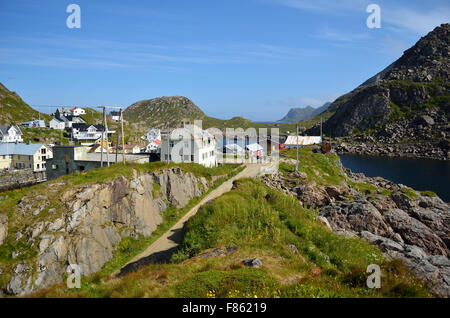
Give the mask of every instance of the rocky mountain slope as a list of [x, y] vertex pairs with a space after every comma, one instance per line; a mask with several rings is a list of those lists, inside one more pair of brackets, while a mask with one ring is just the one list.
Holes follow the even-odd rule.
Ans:
[[323, 106], [316, 108], [310, 107], [312, 106], [307, 106], [303, 108], [291, 108], [287, 114], [280, 120], [276, 123], [296, 123], [301, 121], [306, 120], [319, 114], [327, 110], [331, 103], [327, 101]]
[[[323, 126], [325, 134], [335, 137], [339, 136], [370, 135], [377, 138], [382, 138], [384, 142], [394, 143], [412, 141], [445, 139], [449, 137], [450, 128], [449, 124], [450, 108], [450, 85], [449, 81], [450, 67], [450, 24], [443, 24], [418, 41], [413, 47], [405, 51], [401, 58], [351, 92], [338, 98], [330, 107], [334, 112]], [[318, 132], [319, 128], [317, 124], [306, 132], [313, 135]]]
[[0, 85], [0, 124], [16, 124], [21, 122], [39, 118], [48, 120], [50, 117], [49, 115], [41, 113], [41, 114], [25, 103], [17, 93], [9, 91], [1, 82]]
[[[158, 162], [138, 169], [121, 167], [113, 167], [99, 171], [93, 171], [82, 177], [70, 176], [63, 177], [45, 185], [39, 185], [20, 191], [4, 192], [0, 198], [0, 287], [7, 293], [13, 295], [25, 295], [37, 290], [62, 282], [69, 264], [79, 264], [82, 276], [88, 276], [100, 270], [113, 256], [117, 249], [128, 250], [130, 246], [129, 238], [141, 239], [150, 236], [165, 219], [188, 204], [190, 200], [203, 194], [223, 175], [214, 175], [223, 171], [193, 166], [182, 168], [176, 167], [166, 167]], [[109, 178], [102, 182], [102, 177]], [[207, 174], [202, 175], [204, 169]], [[224, 173], [230, 173], [229, 169]]]

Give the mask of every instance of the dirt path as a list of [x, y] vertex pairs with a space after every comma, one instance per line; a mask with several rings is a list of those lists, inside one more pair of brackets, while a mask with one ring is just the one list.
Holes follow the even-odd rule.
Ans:
[[178, 245], [182, 238], [182, 230], [186, 222], [193, 216], [194, 216], [200, 207], [209, 201], [214, 199], [231, 190], [234, 181], [238, 179], [250, 177], [255, 177], [261, 174], [267, 173], [270, 169], [270, 164], [248, 164], [245, 169], [235, 176], [223, 183], [207, 195], [195, 206], [182, 217], [174, 226], [155, 241], [144, 251], [135, 257], [119, 270], [112, 275], [119, 277], [135, 271], [143, 266], [152, 263], [162, 263], [168, 261], [173, 253], [176, 251]]

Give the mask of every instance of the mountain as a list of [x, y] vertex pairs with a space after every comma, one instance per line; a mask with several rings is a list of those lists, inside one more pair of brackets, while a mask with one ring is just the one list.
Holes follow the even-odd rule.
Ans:
[[[329, 118], [322, 124], [325, 134], [333, 136], [349, 136], [357, 134], [367, 134], [377, 137], [379, 141], [394, 142], [399, 142], [424, 140], [444, 138], [449, 119], [450, 103], [450, 86], [449, 82], [450, 68], [450, 24], [443, 24], [419, 40], [414, 46], [407, 50], [399, 59], [352, 91], [340, 97], [329, 106]], [[317, 124], [307, 131], [308, 135], [318, 133], [319, 128]]]
[[317, 115], [323, 112], [328, 108], [331, 103], [327, 101], [323, 106], [316, 108], [310, 107], [312, 106], [307, 106], [303, 108], [290, 108], [289, 112], [280, 120], [276, 122], [282, 124], [289, 123], [295, 123], [308, 119]]
[[0, 85], [0, 124], [17, 124], [21, 122], [27, 121], [39, 118], [48, 120], [49, 115], [41, 113], [35, 110], [23, 101], [17, 93], [9, 91], [1, 82]]
[[246, 128], [253, 125], [252, 121], [239, 116], [226, 120], [219, 119], [208, 116], [196, 105], [189, 98], [181, 96], [174, 96], [168, 97], [164, 96], [147, 100], [143, 100], [130, 105], [124, 112], [124, 118], [131, 123], [139, 124], [147, 127], [158, 128], [165, 128], [168, 123], [171, 128], [180, 126], [183, 119], [188, 119], [192, 122], [195, 120], [202, 120], [203, 128], [215, 127], [221, 129], [227, 127], [239, 127]]

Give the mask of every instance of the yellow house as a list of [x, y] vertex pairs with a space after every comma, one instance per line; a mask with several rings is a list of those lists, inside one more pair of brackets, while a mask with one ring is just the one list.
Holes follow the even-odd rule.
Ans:
[[0, 143], [0, 169], [31, 169], [36, 172], [46, 170], [46, 160], [51, 158], [51, 152], [49, 148], [42, 144], [20, 143]]

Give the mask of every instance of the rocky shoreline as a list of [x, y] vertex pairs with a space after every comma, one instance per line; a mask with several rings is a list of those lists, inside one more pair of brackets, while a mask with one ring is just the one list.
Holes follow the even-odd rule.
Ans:
[[[283, 191], [297, 198], [305, 206], [319, 209], [318, 219], [332, 231], [340, 235], [363, 238], [382, 249], [387, 259], [399, 259], [415, 275], [425, 283], [433, 295], [439, 297], [450, 297], [450, 206], [437, 197], [424, 196], [410, 188], [390, 181], [380, 177], [370, 178], [361, 173], [356, 174], [341, 166], [342, 172], [351, 180], [340, 185], [320, 186], [307, 181], [307, 176], [303, 173], [290, 173], [284, 176], [281, 172], [271, 176], [266, 176], [262, 180], [266, 185]], [[349, 182], [364, 184], [373, 186], [373, 191], [360, 191]]]
[[438, 142], [410, 143], [401, 143], [391, 144], [372, 142], [342, 142], [340, 143], [334, 142], [334, 149], [339, 154], [352, 154], [376, 156], [397, 157], [417, 158], [424, 159], [429, 159], [449, 161], [450, 159], [450, 142], [447, 140], [442, 140]]

